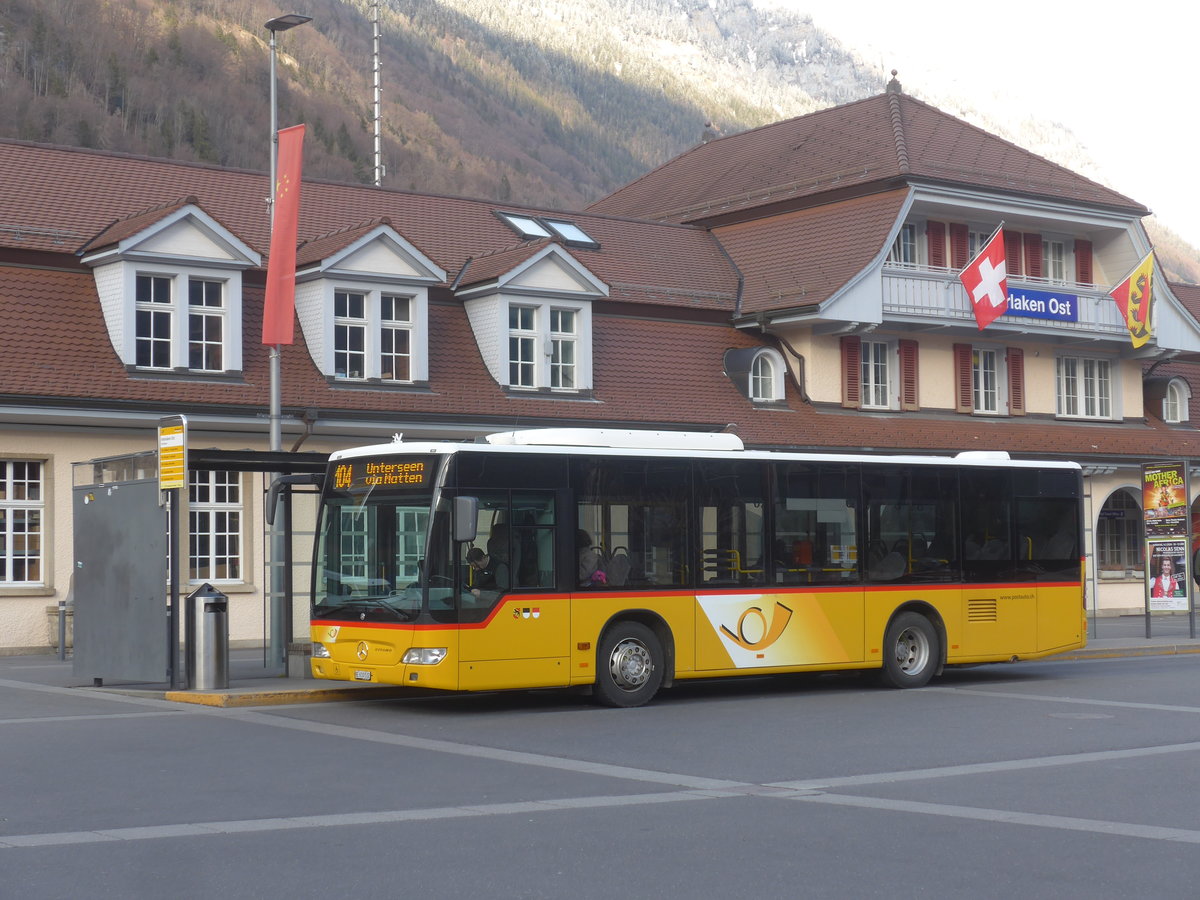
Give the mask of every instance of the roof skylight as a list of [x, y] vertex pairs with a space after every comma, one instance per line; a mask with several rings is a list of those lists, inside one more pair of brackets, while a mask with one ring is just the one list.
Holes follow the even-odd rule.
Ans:
[[569, 246], [592, 248], [599, 248], [599, 243], [572, 221], [517, 213], [496, 211], [496, 215], [524, 239], [531, 240], [535, 239], [556, 238]]

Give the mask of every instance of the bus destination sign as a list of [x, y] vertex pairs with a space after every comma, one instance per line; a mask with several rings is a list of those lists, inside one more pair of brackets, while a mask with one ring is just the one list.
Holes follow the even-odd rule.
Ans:
[[333, 476], [334, 487], [340, 490], [351, 491], [382, 488], [388, 490], [422, 489], [430, 485], [435, 468], [434, 459], [390, 458], [383, 459], [346, 461], [336, 465]]

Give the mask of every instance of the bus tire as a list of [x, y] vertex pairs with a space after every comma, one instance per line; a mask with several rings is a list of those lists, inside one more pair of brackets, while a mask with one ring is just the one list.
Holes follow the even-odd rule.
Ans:
[[937, 631], [927, 617], [914, 612], [903, 612], [895, 617], [886, 630], [884, 641], [882, 680], [885, 685], [897, 688], [917, 688], [927, 684], [938, 668], [940, 656], [940, 643]]
[[653, 698], [661, 686], [664, 675], [664, 655], [661, 642], [655, 633], [645, 625], [632, 621], [622, 621], [614, 624], [605, 632], [597, 650], [597, 666], [594, 698], [604, 706], [625, 708], [641, 706]]

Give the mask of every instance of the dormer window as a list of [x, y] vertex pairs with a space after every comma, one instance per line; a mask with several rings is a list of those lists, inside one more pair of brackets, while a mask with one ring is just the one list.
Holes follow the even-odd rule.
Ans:
[[188, 199], [117, 222], [85, 248], [82, 262], [93, 267], [101, 305], [115, 351], [129, 370], [158, 374], [238, 374], [242, 364], [242, 271], [261, 265], [260, 256], [202, 210], [193, 197]]
[[322, 253], [306, 259], [304, 246], [299, 250], [296, 295], [297, 313], [309, 351], [316, 366], [331, 382], [346, 384], [358, 382], [366, 386], [426, 387], [429, 379], [429, 286], [444, 281], [447, 273], [391, 227], [389, 220], [382, 219], [314, 240]]
[[485, 258], [465, 267], [455, 292], [461, 298], [482, 356], [492, 378], [513, 393], [537, 393], [541, 395], [579, 395], [592, 389], [593, 301], [608, 296], [608, 287], [559, 244], [554, 243], [510, 252], [502, 258]]
[[229, 357], [226, 292], [227, 280], [196, 274], [167, 273], [140, 271], [134, 275], [134, 366], [139, 369], [180, 370], [203, 372], [221, 372], [226, 370], [225, 360]]
[[[578, 389], [578, 380], [580, 323], [587, 315], [587, 308], [540, 304], [511, 303], [508, 308], [509, 336], [509, 387], [531, 389], [548, 387], [552, 390], [573, 391]], [[537, 352], [539, 347], [546, 348], [544, 353]]]
[[725, 351], [723, 362], [725, 373], [741, 393], [755, 404], [780, 404], [785, 398], [784, 380], [786, 365], [782, 356], [778, 351], [770, 348], [732, 348]]
[[1190, 414], [1189, 406], [1190, 396], [1190, 387], [1187, 382], [1179, 378], [1174, 378], [1167, 385], [1163, 403], [1162, 416], [1165, 423], [1178, 424], [1188, 421]]
[[414, 382], [413, 363], [414, 331], [418, 325], [414, 320], [415, 301], [413, 297], [380, 290], [334, 290], [333, 307], [334, 311], [333, 370], [334, 377], [356, 380], [368, 379], [406, 383]]
[[783, 398], [782, 372], [782, 362], [773, 351], [765, 350], [756, 355], [751, 365], [749, 385], [750, 389], [750, 399], [755, 402], [773, 402]]

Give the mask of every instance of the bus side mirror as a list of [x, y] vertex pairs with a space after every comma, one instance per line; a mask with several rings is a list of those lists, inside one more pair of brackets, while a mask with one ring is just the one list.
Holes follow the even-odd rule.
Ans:
[[453, 537], [456, 542], [473, 542], [477, 536], [478, 498], [469, 496], [459, 496], [454, 498], [453, 515]]

